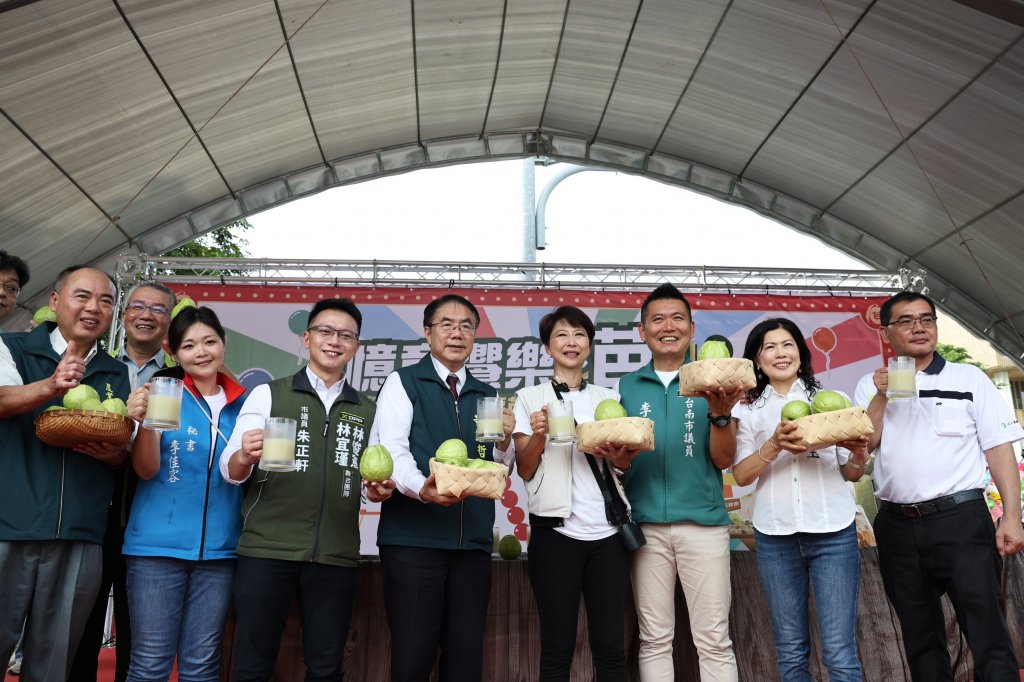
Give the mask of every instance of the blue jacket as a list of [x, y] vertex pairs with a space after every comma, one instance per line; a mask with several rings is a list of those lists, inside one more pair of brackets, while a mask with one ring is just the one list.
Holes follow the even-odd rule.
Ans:
[[624, 486], [632, 507], [633, 519], [642, 523], [665, 523], [688, 522], [706, 526], [727, 525], [729, 521], [724, 504], [722, 473], [711, 460], [707, 401], [703, 398], [679, 397], [678, 376], [666, 388], [650, 364], [623, 377], [619, 384], [621, 401], [629, 416], [647, 417], [655, 421], [655, 451], [641, 452], [634, 460], [624, 479]]
[[[114, 470], [85, 454], [44, 444], [35, 436], [34, 417], [48, 406], [63, 404], [59, 397], [32, 411], [0, 420], [0, 480], [4, 486], [0, 498], [0, 541], [21, 540], [75, 540], [102, 544], [114, 486]], [[27, 333], [4, 334], [4, 341], [25, 384], [50, 376], [61, 360], [52, 348], [49, 337], [56, 323], [48, 322]], [[82, 382], [93, 387], [105, 398], [108, 384], [114, 397], [126, 399], [130, 391], [127, 367], [100, 348], [87, 365]]]
[[[234, 559], [242, 525], [241, 511], [242, 491], [240, 486], [228, 484], [219, 473], [218, 462], [226, 443], [218, 434], [211, 443], [210, 408], [186, 375], [182, 404], [181, 428], [161, 433], [161, 464], [159, 473], [151, 479], [139, 481], [126, 530], [123, 553], [127, 555], [169, 557], [188, 560]], [[225, 438], [229, 438], [244, 401], [245, 388], [222, 374], [217, 377], [229, 400], [219, 415], [217, 427]]]

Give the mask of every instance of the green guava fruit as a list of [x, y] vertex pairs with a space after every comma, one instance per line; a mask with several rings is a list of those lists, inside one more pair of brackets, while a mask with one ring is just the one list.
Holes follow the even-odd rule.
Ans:
[[394, 468], [392, 456], [384, 446], [377, 444], [364, 449], [359, 461], [359, 471], [362, 478], [367, 481], [379, 483], [385, 481], [391, 477]]
[[435, 453], [435, 459], [439, 462], [453, 466], [463, 467], [467, 466], [468, 460], [468, 454], [466, 445], [461, 439], [448, 439], [441, 444], [437, 449]]
[[812, 402], [812, 409], [814, 413], [820, 413], [834, 411], [844, 409], [848, 407], [848, 399], [839, 392], [830, 390], [824, 390], [816, 393]]
[[708, 340], [703, 343], [700, 348], [697, 355], [697, 360], [702, 360], [731, 358], [731, 354], [726, 343], [722, 341], [712, 340]]
[[473, 469], [491, 469], [501, 467], [498, 463], [479, 458], [469, 459], [466, 465], [466, 468]]
[[41, 325], [48, 321], [56, 322], [56, 313], [48, 306], [42, 306], [33, 314], [33, 320], [37, 325]]
[[781, 418], [784, 421], [792, 421], [810, 415], [812, 411], [811, 405], [802, 400], [793, 400], [785, 404], [782, 409]]
[[81, 405], [79, 409], [94, 411], [99, 411], [101, 412], [106, 411], [103, 407], [101, 401], [96, 398], [91, 398], [84, 401]]
[[514, 535], [508, 534], [501, 538], [498, 545], [498, 553], [501, 558], [507, 560], [514, 560], [519, 558], [522, 553], [522, 546], [520, 542]]
[[118, 398], [110, 398], [101, 402], [101, 408], [106, 411], [112, 413], [127, 417], [128, 413], [126, 405], [124, 401]]
[[187, 307], [196, 307], [196, 304], [194, 300], [187, 296], [182, 296], [171, 311], [171, 320], [182, 310]]
[[84, 384], [80, 384], [69, 390], [64, 396], [63, 401], [64, 407], [70, 409], [101, 409], [99, 408], [85, 408], [84, 403], [89, 400], [94, 400], [99, 405], [99, 395], [95, 389], [88, 385]]
[[599, 402], [595, 408], [594, 415], [595, 421], [601, 421], [610, 419], [627, 417], [627, 413], [625, 409], [618, 401], [609, 398]]

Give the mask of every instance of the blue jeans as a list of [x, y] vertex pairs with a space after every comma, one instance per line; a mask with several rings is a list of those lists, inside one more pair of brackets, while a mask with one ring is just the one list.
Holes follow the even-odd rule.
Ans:
[[781, 679], [785, 682], [812, 682], [809, 668], [810, 634], [808, 618], [809, 587], [813, 590], [824, 662], [832, 682], [859, 682], [863, 679], [857, 652], [857, 615], [860, 569], [860, 557], [855, 524], [844, 529], [829, 533], [800, 533], [776, 536], [756, 532], [757, 558], [761, 581], [771, 615]]
[[165, 681], [169, 678], [176, 655], [178, 659], [178, 675], [181, 682], [203, 681], [216, 682], [219, 678], [221, 638], [231, 599], [231, 592], [236, 560], [193, 561], [162, 557], [143, 557], [129, 556], [128, 560], [127, 583], [130, 617], [132, 625], [132, 646], [128, 677], [129, 682]]

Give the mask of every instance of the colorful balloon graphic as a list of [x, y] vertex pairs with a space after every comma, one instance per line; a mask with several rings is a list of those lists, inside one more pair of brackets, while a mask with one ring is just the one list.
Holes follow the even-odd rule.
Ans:
[[820, 327], [815, 329], [812, 335], [812, 341], [815, 346], [824, 353], [829, 353], [837, 346], [837, 337], [832, 329], [824, 327]]
[[288, 324], [289, 330], [296, 334], [303, 334], [306, 330], [309, 317], [309, 311], [305, 310], [297, 310], [291, 314], [288, 320]]
[[825, 327], [819, 327], [814, 330], [811, 338], [813, 345], [825, 355], [825, 363], [826, 373], [830, 374], [830, 353], [836, 348], [838, 341], [836, 334], [832, 329]]

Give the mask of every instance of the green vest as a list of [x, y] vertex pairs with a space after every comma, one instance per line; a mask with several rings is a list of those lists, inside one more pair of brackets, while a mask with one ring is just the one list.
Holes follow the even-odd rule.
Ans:
[[243, 508], [244, 525], [238, 548], [238, 555], [351, 567], [358, 564], [360, 543], [358, 520], [361, 496], [361, 479], [358, 469], [358, 459], [367, 443], [375, 412], [375, 405], [347, 384], [326, 415], [323, 404], [310, 383], [305, 368], [295, 375], [269, 382], [272, 417], [289, 417], [297, 421], [296, 470], [292, 472], [270, 472], [254, 468]]
[[[459, 393], [458, 410], [447, 385], [440, 379], [428, 354], [417, 364], [397, 370], [414, 412], [409, 438], [410, 450], [421, 473], [429, 477], [429, 462], [439, 445], [447, 439], [460, 438], [465, 442], [471, 457], [478, 456], [492, 460], [492, 444], [478, 444], [475, 439], [476, 402], [479, 397], [496, 396], [496, 390], [467, 373], [466, 384]], [[394, 494], [382, 504], [378, 530], [378, 545], [393, 545], [447, 549], [485, 550], [489, 553], [493, 547], [494, 499], [471, 497], [447, 507], [438, 504], [424, 503], [401, 494]]]
[[619, 385], [620, 400], [630, 417], [648, 417], [655, 422], [655, 451], [641, 453], [633, 462], [624, 479], [624, 487], [631, 505], [634, 520], [644, 523], [665, 523], [688, 522], [708, 526], [728, 525], [729, 521], [724, 504], [722, 473], [711, 460], [707, 401], [703, 398], [679, 397], [678, 376], [666, 388], [650, 364], [621, 378]]
[[[0, 498], [0, 540], [80, 540], [102, 545], [114, 487], [114, 470], [89, 456], [73, 451], [44, 444], [35, 436], [34, 417], [50, 405], [62, 405], [62, 398], [58, 397], [32, 411], [0, 420], [0, 478], [5, 489]], [[4, 341], [25, 384], [51, 376], [61, 359], [53, 350], [49, 337], [56, 323], [48, 322], [27, 333], [4, 334]], [[130, 392], [127, 368], [100, 347], [87, 364], [82, 383], [92, 386], [105, 399], [108, 384], [113, 396], [126, 400]]]

